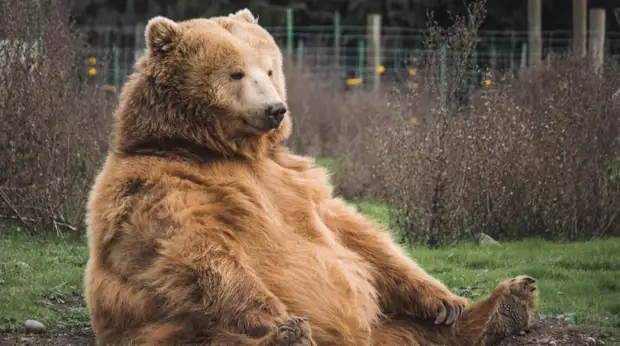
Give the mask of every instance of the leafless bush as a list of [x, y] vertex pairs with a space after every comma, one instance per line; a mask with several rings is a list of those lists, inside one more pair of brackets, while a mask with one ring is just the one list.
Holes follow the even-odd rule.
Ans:
[[73, 31], [70, 24], [68, 7], [63, 0], [38, 2], [26, 1], [0, 1], [0, 16], [4, 18], [0, 25], [0, 38], [4, 43], [0, 52], [0, 121], [2, 128], [0, 132], [0, 160], [3, 166], [0, 175], [0, 222], [16, 222], [22, 228], [36, 232], [77, 230], [81, 225], [86, 197], [91, 183], [103, 159], [107, 145], [111, 104], [104, 92], [81, 79], [80, 72], [86, 69], [86, 47], [82, 38]]
[[620, 109], [611, 102], [613, 93], [620, 87], [620, 70], [610, 58], [601, 77], [591, 69], [589, 61], [567, 55], [547, 59], [542, 66], [528, 70], [523, 76], [495, 73], [493, 86], [478, 91], [467, 108], [457, 102], [467, 87], [471, 54], [477, 41], [477, 29], [485, 14], [483, 1], [473, 2], [466, 16], [455, 18], [453, 27], [443, 30], [431, 22], [424, 67], [425, 72], [419, 88], [413, 92], [400, 87], [386, 88], [380, 93], [360, 92], [338, 93], [333, 89], [317, 87], [303, 75], [291, 74], [291, 103], [306, 105], [293, 107], [293, 117], [304, 119], [296, 123], [297, 150], [304, 151], [309, 142], [319, 149], [311, 154], [335, 155], [340, 159], [336, 180], [340, 192], [349, 198], [371, 198], [389, 203], [393, 212], [393, 227], [401, 241], [440, 246], [483, 232], [499, 238], [540, 237], [551, 239], [575, 239], [620, 234], [620, 130]]
[[591, 69], [588, 61], [567, 55], [551, 59], [539, 68], [531, 71], [521, 79], [507, 78], [490, 91], [480, 96], [470, 114], [460, 119], [458, 131], [453, 134], [454, 146], [468, 149], [458, 153], [462, 165], [456, 172], [467, 179], [461, 188], [463, 216], [471, 228], [498, 236], [532, 236], [575, 239], [620, 233], [620, 186], [613, 179], [614, 160], [620, 157], [619, 133], [620, 128], [619, 109], [611, 100], [620, 83], [618, 64], [614, 62], [607, 64], [605, 75], [600, 77]]
[[[426, 54], [424, 58], [425, 72], [423, 87], [431, 104], [430, 111], [423, 115], [425, 127], [410, 131], [402, 131], [403, 127], [397, 127], [393, 138], [401, 137], [400, 141], [406, 145], [392, 146], [392, 152], [396, 156], [387, 164], [383, 165], [384, 171], [397, 173], [390, 167], [399, 166], [400, 176], [386, 177], [386, 197], [396, 209], [393, 218], [403, 231], [403, 240], [418, 240], [430, 246], [435, 246], [456, 235], [454, 231], [460, 229], [460, 218], [455, 218], [454, 211], [460, 210], [458, 200], [454, 198], [454, 189], [458, 183], [457, 176], [450, 176], [450, 169], [456, 157], [450, 157], [454, 148], [450, 144], [457, 120], [461, 114], [458, 101], [459, 95], [468, 88], [468, 81], [472, 54], [478, 41], [477, 31], [485, 16], [485, 1], [476, 1], [467, 6], [467, 16], [455, 16], [453, 25], [446, 29], [442, 28], [429, 16], [428, 37], [425, 43]], [[413, 148], [405, 143], [416, 143]], [[391, 181], [402, 181], [394, 186]]]

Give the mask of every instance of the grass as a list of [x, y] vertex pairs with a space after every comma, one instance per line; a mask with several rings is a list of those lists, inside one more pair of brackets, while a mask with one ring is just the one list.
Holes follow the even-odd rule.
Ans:
[[87, 326], [88, 318], [83, 301], [83, 274], [88, 256], [86, 242], [47, 237], [31, 241], [22, 234], [8, 231], [0, 235], [0, 330], [10, 330], [23, 323], [26, 319], [35, 319], [48, 326], [57, 326], [61, 327], [65, 324], [73, 328]]
[[585, 325], [616, 336], [620, 335], [620, 238], [570, 243], [554, 243], [536, 240], [506, 243], [500, 247], [492, 246], [465, 245], [437, 250], [418, 248], [409, 249], [409, 254], [428, 271], [444, 281], [455, 293], [474, 299], [481, 298], [501, 281], [520, 274], [530, 275], [538, 280], [537, 284], [541, 293], [538, 312], [544, 315], [560, 317], [569, 322]]
[[[504, 244], [500, 247], [490, 246], [465, 245], [437, 250], [422, 248], [407, 249], [412, 256], [425, 269], [442, 280], [457, 293], [473, 299], [482, 297], [501, 281], [519, 274], [527, 274], [536, 278], [541, 291], [541, 303], [539, 312], [546, 315], [563, 315], [564, 320], [596, 328], [614, 336], [620, 336], [620, 238], [573, 243], [556, 243], [534, 240]], [[63, 240], [56, 238], [46, 238], [33, 241], [16, 232], [5, 232], [0, 237], [0, 329], [11, 329], [29, 319], [36, 319], [49, 326], [88, 327], [88, 317], [83, 303], [82, 288], [82, 277], [87, 258], [87, 248], [85, 240]], [[384, 218], [387, 207], [365, 203], [361, 209]]]
[[387, 228], [389, 225], [389, 206], [382, 204], [361, 201], [355, 203], [359, 211], [368, 217], [373, 219], [383, 227]]
[[316, 164], [323, 167], [327, 169], [331, 172], [336, 172], [337, 169], [339, 164], [338, 159], [330, 157], [326, 157], [324, 156], [322, 157], [316, 157], [315, 160]]

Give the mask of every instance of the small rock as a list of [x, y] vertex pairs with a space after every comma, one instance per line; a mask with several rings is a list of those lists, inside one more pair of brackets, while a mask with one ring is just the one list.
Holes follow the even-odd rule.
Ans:
[[523, 336], [526, 335], [526, 332], [522, 330], [520, 332], [519, 330], [519, 335]]
[[548, 345], [556, 345], [556, 342], [552, 340], [548, 342]]
[[31, 266], [27, 263], [22, 261], [18, 261], [17, 263], [16, 261], [16, 264], [24, 268], [31, 268]]
[[475, 235], [475, 239], [477, 240], [479, 244], [484, 245], [500, 245], [500, 243], [488, 235], [484, 233], [480, 232]]
[[46, 330], [46, 328], [42, 323], [35, 320], [27, 320], [24, 322], [24, 326], [27, 332], [32, 333], [44, 333]]

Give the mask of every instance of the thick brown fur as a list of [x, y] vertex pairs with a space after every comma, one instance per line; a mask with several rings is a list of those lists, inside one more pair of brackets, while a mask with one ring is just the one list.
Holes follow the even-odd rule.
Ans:
[[[292, 154], [281, 143], [290, 133], [291, 120], [287, 114], [279, 127], [268, 131], [260, 128], [262, 99], [287, 103], [281, 54], [270, 35], [261, 28], [248, 10], [230, 16], [179, 22], [157, 17], [150, 21], [146, 31], [148, 50], [124, 88], [115, 117], [116, 123], [112, 148], [91, 192], [87, 217], [90, 255], [85, 274], [85, 295], [97, 345], [282, 345], [356, 346], [385, 345], [490, 345], [500, 336], [520, 329], [534, 307], [533, 280], [519, 277], [499, 285], [488, 298], [465, 309], [469, 301], [454, 294], [413, 262], [375, 225], [334, 196], [325, 170], [315, 167], [311, 159]], [[249, 72], [240, 79], [231, 77], [244, 68]], [[501, 312], [505, 310], [518, 311], [514, 318]]]

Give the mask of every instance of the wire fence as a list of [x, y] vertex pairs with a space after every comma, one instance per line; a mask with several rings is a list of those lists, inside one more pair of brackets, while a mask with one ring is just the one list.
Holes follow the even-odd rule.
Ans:
[[[366, 59], [369, 47], [367, 43], [367, 28], [363, 26], [320, 26], [290, 27], [266, 27], [286, 54], [312, 73], [344, 79], [363, 78], [369, 68]], [[97, 82], [119, 88], [132, 71], [134, 63], [144, 51], [144, 24], [128, 26], [106, 26], [79, 28], [88, 35], [91, 46], [91, 55], [97, 59], [90, 59], [85, 69]], [[481, 31], [471, 67], [471, 83], [479, 83], [483, 77], [480, 71], [488, 67], [495, 70], [514, 71], [520, 67], [527, 51], [528, 33], [524, 31]], [[381, 32], [381, 63], [383, 78], [391, 80], [404, 80], [410, 76], [415, 65], [425, 53], [424, 43], [427, 32], [422, 29], [415, 29], [399, 27], [382, 27]], [[548, 31], [542, 33], [543, 56], [570, 51], [572, 43], [572, 31]], [[608, 32], [605, 39], [605, 52], [612, 56], [620, 56], [620, 33]]]

